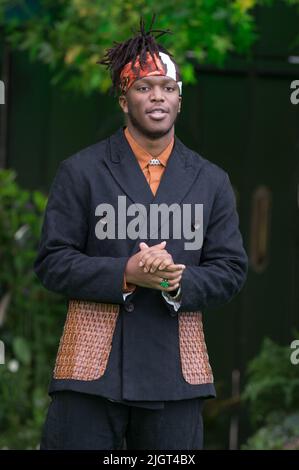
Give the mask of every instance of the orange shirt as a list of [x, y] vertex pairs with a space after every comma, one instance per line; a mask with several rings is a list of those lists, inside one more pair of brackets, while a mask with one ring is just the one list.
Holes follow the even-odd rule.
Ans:
[[[158, 156], [154, 157], [143, 148], [137, 142], [129, 132], [127, 127], [124, 132], [126, 137], [137, 160], [147, 180], [154, 195], [155, 195], [159, 185], [162, 176], [166, 167], [168, 159], [172, 151], [173, 146], [174, 142], [174, 137], [169, 144]], [[148, 165], [148, 162], [153, 158], [158, 158], [163, 165]]]
[[[130, 133], [126, 126], [124, 133], [133, 152], [139, 164], [154, 195], [155, 195], [166, 167], [168, 159], [172, 151], [174, 142], [174, 136], [168, 145], [158, 156], [154, 157], [143, 148], [137, 142]], [[127, 284], [124, 276], [123, 288], [123, 292], [132, 292], [135, 290], [136, 286], [132, 284]], [[158, 158], [163, 165], [148, 165], [148, 162], [153, 158]]]

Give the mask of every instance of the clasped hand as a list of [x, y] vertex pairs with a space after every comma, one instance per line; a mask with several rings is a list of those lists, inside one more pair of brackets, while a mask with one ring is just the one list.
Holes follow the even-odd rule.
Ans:
[[[149, 247], [146, 243], [142, 242], [139, 245], [140, 251], [128, 259], [125, 273], [127, 282], [143, 287], [157, 289], [162, 291], [169, 292], [176, 290], [179, 287], [183, 272], [186, 266], [182, 264], [175, 264], [172, 257], [165, 248], [166, 242], [164, 241], [156, 245]], [[169, 287], [162, 287], [160, 284], [163, 279], [168, 279]]]

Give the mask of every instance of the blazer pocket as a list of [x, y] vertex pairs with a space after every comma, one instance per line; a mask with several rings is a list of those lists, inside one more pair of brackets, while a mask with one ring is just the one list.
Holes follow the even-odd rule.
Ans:
[[104, 373], [106, 369], [112, 346], [112, 342], [117, 320], [119, 313], [119, 304], [107, 304], [77, 300], [69, 300], [67, 316], [59, 346], [54, 371], [54, 379], [72, 379], [88, 381], [100, 378]]
[[199, 310], [198, 312], [179, 312], [179, 342], [181, 362], [182, 372], [184, 379], [190, 384], [209, 384], [213, 383], [213, 377], [212, 370], [210, 365], [204, 336], [202, 318], [202, 314]]

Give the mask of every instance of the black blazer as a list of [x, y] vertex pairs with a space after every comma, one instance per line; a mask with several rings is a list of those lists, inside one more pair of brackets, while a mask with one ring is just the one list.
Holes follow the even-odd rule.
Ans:
[[[157, 192], [154, 196], [124, 135], [122, 127], [113, 136], [80, 151], [61, 162], [51, 187], [43, 224], [39, 249], [34, 266], [35, 272], [47, 289], [64, 295], [66, 299], [92, 303], [111, 304], [119, 309], [112, 332], [111, 348], [103, 372], [86, 380], [84, 375], [53, 375], [49, 391], [68, 389], [105, 396], [115, 400], [144, 401], [177, 400], [202, 396], [215, 396], [213, 380], [206, 352], [201, 320], [201, 315], [207, 307], [220, 307], [231, 300], [241, 289], [246, 279], [248, 262], [241, 237], [234, 193], [227, 172], [186, 147], [177, 137]], [[94, 229], [101, 218], [96, 215], [96, 206], [106, 202], [117, 210], [118, 196], [126, 196], [127, 204], [140, 203], [146, 207], [149, 221], [150, 204], [203, 204], [203, 246], [196, 250], [185, 250], [185, 238], [174, 238], [171, 225], [166, 247], [175, 261], [186, 265], [181, 284], [182, 291], [181, 306], [177, 313], [165, 300], [160, 291], [138, 287], [124, 302], [122, 290], [123, 276], [128, 258], [139, 250], [138, 246], [141, 240], [150, 245], [159, 243], [162, 238], [112, 239], [98, 240]], [[79, 319], [77, 343], [87, 343], [89, 339], [80, 334]], [[202, 229], [192, 214], [191, 221], [192, 230]], [[74, 361], [79, 358], [79, 349], [73, 349]], [[90, 356], [98, 349], [93, 341], [94, 352], [90, 351]], [[103, 331], [105, 323], [97, 325]], [[93, 318], [103, 318], [100, 314]]]

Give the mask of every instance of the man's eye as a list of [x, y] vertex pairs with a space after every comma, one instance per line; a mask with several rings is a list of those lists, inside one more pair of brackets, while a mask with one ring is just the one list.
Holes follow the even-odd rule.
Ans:
[[172, 87], [166, 87], [167, 91], [174, 91], [174, 88]]
[[143, 91], [149, 88], [145, 86], [141, 86], [143, 87], [140, 87], [136, 90], [140, 91], [139, 90]]

